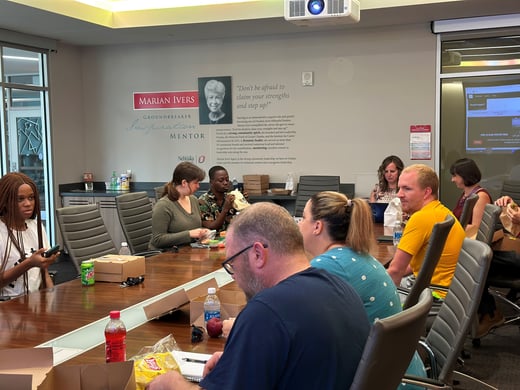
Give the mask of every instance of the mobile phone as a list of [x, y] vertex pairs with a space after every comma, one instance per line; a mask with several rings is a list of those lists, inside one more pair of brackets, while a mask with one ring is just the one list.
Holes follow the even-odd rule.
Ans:
[[60, 247], [59, 245], [55, 245], [46, 251], [41, 255], [44, 257], [49, 257], [53, 255], [57, 252], [59, 251]]

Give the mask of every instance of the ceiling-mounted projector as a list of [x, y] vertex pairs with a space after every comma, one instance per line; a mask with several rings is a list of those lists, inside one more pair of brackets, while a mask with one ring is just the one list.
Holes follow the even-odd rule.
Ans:
[[284, 19], [295, 24], [306, 26], [329, 25], [336, 25], [360, 22], [360, 5], [358, 0], [284, 0]]

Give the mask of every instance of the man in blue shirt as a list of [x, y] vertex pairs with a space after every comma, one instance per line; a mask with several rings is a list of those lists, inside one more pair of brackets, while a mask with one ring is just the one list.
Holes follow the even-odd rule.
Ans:
[[[303, 246], [303, 239], [293, 219], [285, 209], [272, 203], [256, 203], [244, 210], [231, 224], [226, 237], [227, 253], [232, 254], [223, 264], [247, 297], [249, 302], [236, 319], [223, 352], [214, 354], [205, 366], [203, 379], [199, 386], [205, 389], [293, 389], [297, 388], [314, 389], [349, 389], [355, 373], [370, 329], [369, 322], [361, 300], [352, 287], [337, 277], [323, 270], [311, 268]], [[187, 389], [200, 387], [184, 380], [178, 372], [171, 372], [158, 377], [150, 384], [149, 389]]]

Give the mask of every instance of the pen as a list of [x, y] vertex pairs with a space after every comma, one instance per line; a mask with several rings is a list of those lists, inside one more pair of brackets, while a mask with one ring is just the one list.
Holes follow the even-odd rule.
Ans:
[[181, 360], [183, 360], [187, 362], [195, 363], [206, 364], [207, 362], [207, 360], [201, 360], [189, 358], [184, 358]]

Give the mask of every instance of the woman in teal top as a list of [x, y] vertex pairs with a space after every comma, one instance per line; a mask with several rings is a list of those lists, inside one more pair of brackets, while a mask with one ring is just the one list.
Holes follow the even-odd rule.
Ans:
[[[371, 249], [376, 245], [374, 235], [371, 209], [367, 201], [357, 198], [351, 200], [341, 193], [329, 191], [325, 191], [313, 195], [306, 205], [299, 226], [304, 239], [305, 248], [314, 258], [310, 261], [313, 267], [322, 268], [340, 277], [352, 286], [361, 297], [370, 320], [380, 319], [399, 313], [402, 309], [396, 287], [383, 265], [370, 254]], [[424, 366], [416, 352], [406, 373], [426, 378]], [[400, 389], [418, 389], [419, 387], [402, 384]]]

